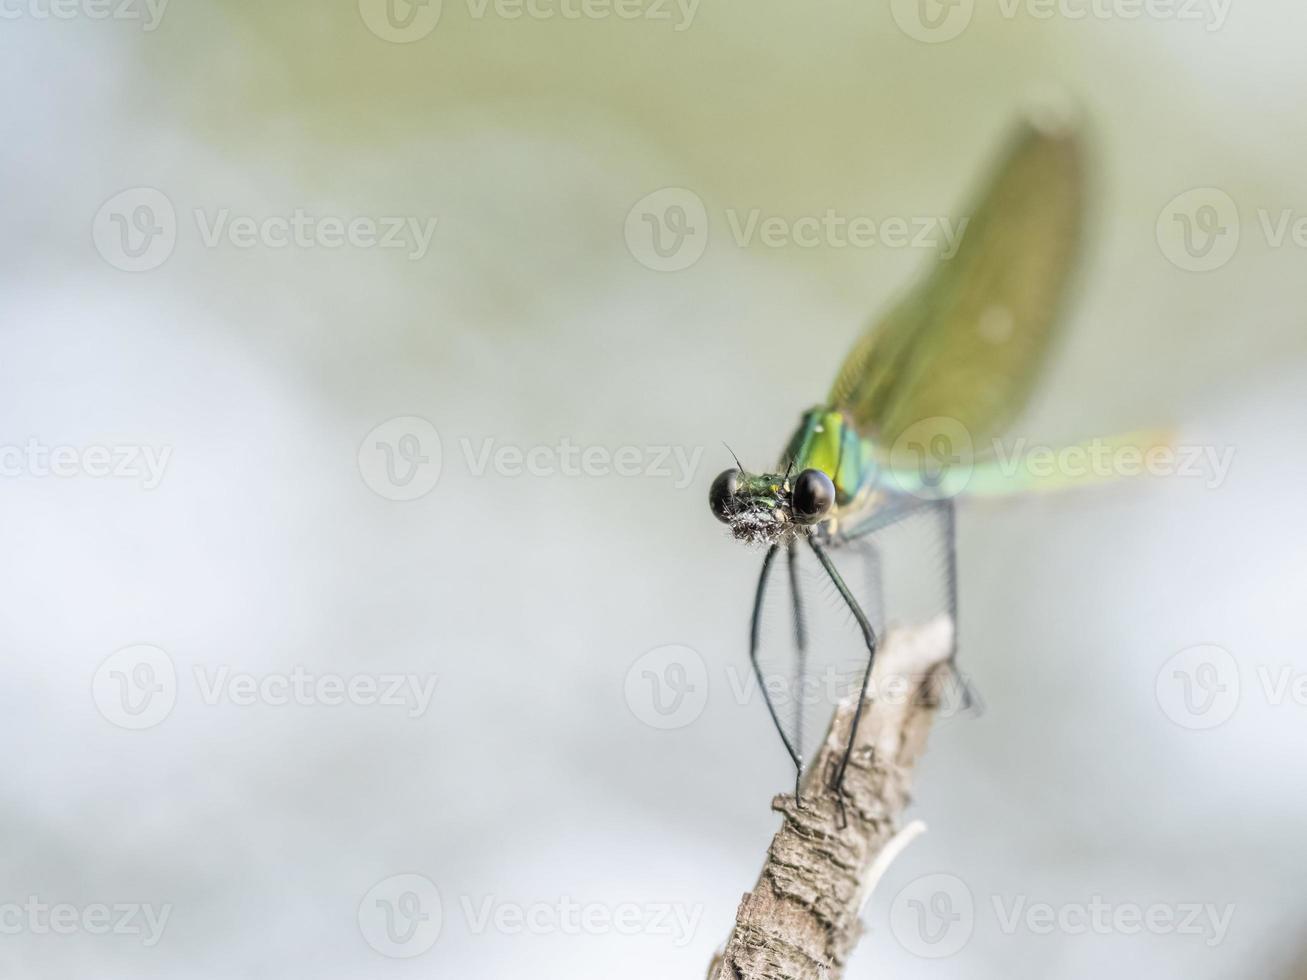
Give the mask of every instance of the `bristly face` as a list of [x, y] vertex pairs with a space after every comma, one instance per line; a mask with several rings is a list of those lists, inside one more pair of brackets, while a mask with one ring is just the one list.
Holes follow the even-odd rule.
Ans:
[[729, 469], [718, 476], [710, 489], [709, 502], [714, 515], [729, 527], [735, 538], [753, 544], [776, 544], [809, 532], [830, 514], [835, 505], [835, 487], [829, 476], [820, 470], [807, 468], [793, 477], [777, 474], [749, 475], [737, 469]]

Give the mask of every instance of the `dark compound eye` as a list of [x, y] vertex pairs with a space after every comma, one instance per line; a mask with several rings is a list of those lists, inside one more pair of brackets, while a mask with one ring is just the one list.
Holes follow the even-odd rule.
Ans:
[[835, 488], [829, 476], [820, 470], [808, 469], [800, 473], [794, 482], [791, 497], [791, 507], [795, 521], [806, 524], [816, 523], [829, 512], [835, 502]]
[[735, 509], [735, 502], [734, 498], [738, 487], [739, 469], [728, 469], [719, 475], [712, 484], [709, 495], [709, 501], [712, 512], [721, 522], [729, 522]]

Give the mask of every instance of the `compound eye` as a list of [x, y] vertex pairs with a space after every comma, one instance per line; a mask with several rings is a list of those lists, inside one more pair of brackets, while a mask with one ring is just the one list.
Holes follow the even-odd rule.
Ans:
[[800, 473], [794, 482], [791, 498], [791, 507], [794, 519], [800, 523], [809, 524], [816, 523], [828, 513], [835, 503], [835, 488], [829, 476], [820, 470], [808, 469]]
[[710, 489], [709, 498], [710, 508], [719, 521], [729, 522], [736, 509], [735, 495], [738, 488], [739, 469], [728, 469], [719, 475], [714, 481]]

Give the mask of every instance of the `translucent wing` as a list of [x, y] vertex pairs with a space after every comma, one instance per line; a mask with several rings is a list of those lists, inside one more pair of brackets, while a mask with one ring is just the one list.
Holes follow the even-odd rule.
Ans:
[[[1022, 408], [1047, 351], [1079, 250], [1084, 196], [1081, 147], [1074, 128], [1026, 122], [1014, 136], [1005, 155], [971, 212], [958, 250], [950, 259], [941, 255], [930, 274], [858, 342], [843, 365], [831, 393], [830, 405], [848, 411], [864, 434], [888, 448], [910, 427], [940, 417], [962, 424], [976, 447], [1000, 433]], [[914, 430], [914, 437], [930, 438], [930, 432]]]

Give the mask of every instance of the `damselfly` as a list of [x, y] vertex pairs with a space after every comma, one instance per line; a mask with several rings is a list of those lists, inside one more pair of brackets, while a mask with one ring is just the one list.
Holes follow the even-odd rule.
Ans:
[[[759, 664], [760, 621], [773, 565], [783, 551], [788, 561], [797, 674], [802, 678], [809, 637], [797, 569], [801, 549], [808, 548], [856, 622], [865, 646], [865, 665], [860, 667], [860, 693], [847, 746], [829, 781], [843, 812], [843, 784], [868, 689], [879, 633], [831, 554], [855, 544], [873, 546], [877, 536], [909, 519], [930, 522], [944, 547], [939, 572], [956, 639], [957, 597], [955, 498], [987, 488], [988, 445], [1005, 431], [1024, 404], [1048, 352], [1079, 251], [1084, 203], [1082, 150], [1076, 128], [1063, 118], [1054, 122], [1031, 119], [1020, 126], [971, 211], [961, 244], [952, 256], [940, 256], [927, 276], [861, 337], [845, 361], [825, 403], [804, 413], [774, 472], [753, 474], [738, 466], [717, 476], [710, 490], [711, 511], [740, 539], [767, 547], [755, 598], [750, 637], [750, 661], [774, 724], [796, 769], [796, 798], [804, 770], [802, 706], [783, 717]], [[873, 573], [870, 589], [880, 590], [879, 576]]]

